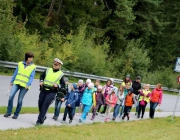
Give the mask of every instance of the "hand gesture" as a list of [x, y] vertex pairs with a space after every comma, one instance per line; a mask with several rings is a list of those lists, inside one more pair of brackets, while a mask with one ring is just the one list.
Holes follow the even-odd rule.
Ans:
[[53, 86], [57, 88], [59, 86], [57, 84], [53, 84]]
[[40, 82], [40, 86], [43, 86], [43, 82]]

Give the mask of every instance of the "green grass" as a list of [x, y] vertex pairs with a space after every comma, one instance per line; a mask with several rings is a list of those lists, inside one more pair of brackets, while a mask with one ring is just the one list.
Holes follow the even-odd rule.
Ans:
[[[39, 107], [22, 107], [21, 112], [21, 114], [38, 114], [39, 113], [38, 108]], [[7, 107], [3, 106], [1, 106], [0, 109], [0, 114], [5, 114]], [[50, 107], [48, 110], [48, 113], [54, 113], [54, 107]], [[64, 108], [61, 108], [60, 113], [64, 113]], [[135, 112], [135, 108], [132, 108], [131, 112]], [[149, 108], [146, 108], [146, 112], [150, 111], [149, 110]], [[13, 109], [13, 113], [15, 110], [15, 106]], [[160, 112], [162, 111], [158, 109], [157, 111]], [[77, 108], [76, 111], [77, 113]], [[113, 113], [113, 110], [112, 111]]]
[[0, 139], [7, 140], [42, 140], [61, 140], [59, 139], [66, 140], [133, 140], [179, 140], [180, 136], [179, 129], [180, 131], [180, 117], [176, 117], [174, 121], [170, 121], [170, 117], [166, 117], [168, 118], [158, 118], [151, 120], [150, 119], [146, 120], [135, 121], [125, 122], [120, 122], [96, 123], [87, 125], [69, 126], [41, 126], [25, 129], [12, 130], [0, 131]]

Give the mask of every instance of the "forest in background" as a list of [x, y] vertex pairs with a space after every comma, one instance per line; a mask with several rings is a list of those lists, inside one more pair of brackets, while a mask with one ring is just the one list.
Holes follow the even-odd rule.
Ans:
[[143, 82], [154, 84], [159, 82], [168, 87], [177, 87], [176, 79], [178, 74], [173, 71], [176, 59], [180, 54], [180, 1], [176, 0], [0, 0], [0, 60], [17, 62], [24, 59], [24, 53], [31, 50], [35, 56], [34, 62], [38, 65], [47, 66], [51, 66], [54, 56], [59, 58], [64, 62], [63, 69], [66, 70], [80, 72], [122, 79], [126, 74], [130, 74], [133, 80], [139, 74], [142, 78]]

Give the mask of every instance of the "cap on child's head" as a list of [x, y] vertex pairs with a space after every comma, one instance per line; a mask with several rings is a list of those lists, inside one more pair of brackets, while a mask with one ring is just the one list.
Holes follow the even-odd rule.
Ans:
[[127, 90], [131, 92], [129, 93], [133, 93], [133, 88], [131, 88]]
[[100, 84], [97, 89], [99, 90], [103, 90], [101, 89], [103, 88]]
[[87, 83], [91, 83], [91, 79], [87, 79], [86, 82]]
[[65, 77], [64, 80], [66, 82], [68, 82], [68, 78]]
[[84, 81], [81, 79], [77, 81], [79, 82], [77, 83], [82, 83], [83, 85]]
[[116, 89], [116, 88], [112, 88], [111, 91], [112, 94], [114, 92], [115, 94], [117, 90]]
[[130, 78], [130, 75], [128, 74], [127, 73], [126, 78]]
[[114, 83], [114, 79], [112, 78], [110, 78], [110, 80], [113, 84]]
[[137, 75], [136, 80], [141, 80], [141, 78], [142, 77], [138, 76]]
[[94, 86], [94, 84], [93, 83], [89, 83], [88, 86], [88, 88], [92, 89]]
[[77, 87], [77, 84], [74, 83], [73, 86], [73, 87], [76, 91]]

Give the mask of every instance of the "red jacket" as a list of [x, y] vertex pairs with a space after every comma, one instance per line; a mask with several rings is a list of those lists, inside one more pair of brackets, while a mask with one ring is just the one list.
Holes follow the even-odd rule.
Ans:
[[150, 101], [153, 102], [158, 102], [160, 105], [162, 101], [162, 98], [163, 94], [162, 89], [157, 89], [157, 88], [153, 90], [150, 97]]
[[[116, 104], [118, 99], [116, 95], [117, 94], [108, 94], [106, 97], [106, 104], [110, 105], [111, 107], [115, 107]], [[112, 103], [108, 102], [109, 99], [110, 101], [111, 99]]]

